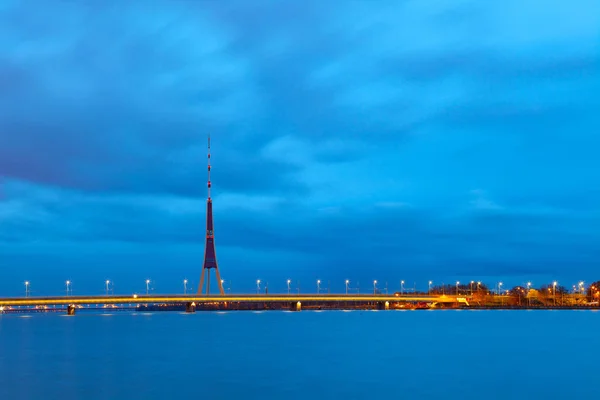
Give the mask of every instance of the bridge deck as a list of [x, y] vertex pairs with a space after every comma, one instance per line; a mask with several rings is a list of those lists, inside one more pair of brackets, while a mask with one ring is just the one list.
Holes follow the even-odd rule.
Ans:
[[454, 303], [465, 297], [449, 296], [406, 296], [384, 295], [233, 295], [217, 296], [179, 295], [152, 295], [108, 296], [32, 297], [0, 298], [0, 306], [28, 306], [53, 305], [135, 304], [143, 304], [186, 303], [193, 302], [198, 304], [209, 303], [242, 302], [259, 302], [263, 303], [286, 302], [320, 302], [324, 303], [337, 302], [422, 302]]

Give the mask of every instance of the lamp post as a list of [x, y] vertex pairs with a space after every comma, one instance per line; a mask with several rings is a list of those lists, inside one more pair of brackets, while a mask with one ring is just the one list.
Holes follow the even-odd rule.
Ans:
[[348, 295], [349, 287], [349, 282], [351, 281], [347, 280], [346, 279], [345, 284], [346, 295]]
[[287, 287], [288, 295], [290, 295], [290, 294], [291, 286], [290, 288], [291, 281], [289, 278], [287, 281]]
[[530, 306], [530, 292], [531, 282], [527, 282], [527, 292], [528, 306]]
[[373, 283], [373, 292], [374, 296], [376, 294], [376, 290], [377, 280], [374, 280]]
[[150, 280], [148, 279], [145, 281], [146, 285], [146, 295], [150, 294], [149, 293], [149, 288]]
[[320, 294], [320, 288], [321, 280], [317, 280], [317, 294]]
[[71, 283], [70, 280], [67, 280], [66, 283], [66, 295], [68, 298], [69, 294], [69, 291]]
[[556, 294], [555, 290], [556, 290], [557, 283], [555, 280], [553, 283], [553, 300], [555, 307], [556, 305]]
[[405, 294], [404, 293], [404, 285], [405, 281], [403, 279], [401, 282], [401, 295]]
[[497, 294], [500, 295], [501, 295], [501, 288], [503, 284], [504, 283], [500, 282], [498, 284], [498, 290]]
[[106, 294], [108, 297], [109, 293], [109, 287], [110, 281], [108, 280], [105, 281], [106, 289]]
[[256, 281], [257, 289], [257, 294], [261, 293], [260, 292], [260, 283], [261, 283], [260, 279]]
[[473, 287], [474, 281], [471, 281], [470, 284], [470, 293], [472, 297], [473, 294]]
[[430, 280], [428, 283], [428, 295], [432, 294], [431, 293], [431, 287], [433, 282]]
[[29, 287], [30, 283], [29, 281], [25, 281], [24, 283], [25, 287], [25, 297], [29, 297]]
[[479, 291], [481, 283], [479, 280], [477, 283], [477, 291], [479, 294]]
[[183, 280], [184, 290], [184, 295], [187, 295], [187, 286], [188, 280], [186, 279]]
[[456, 282], [456, 294], [458, 297], [459, 293], [459, 283], [461, 282], [457, 281]]

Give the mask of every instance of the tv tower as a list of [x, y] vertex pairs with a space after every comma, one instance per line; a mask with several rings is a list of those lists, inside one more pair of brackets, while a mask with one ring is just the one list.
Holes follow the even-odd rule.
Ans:
[[217, 282], [221, 296], [225, 294], [224, 291], [220, 274], [218, 267], [214, 241], [213, 218], [212, 210], [211, 187], [210, 172], [211, 174], [211, 164], [210, 135], [208, 137], [208, 177], [207, 186], [208, 190], [207, 205], [207, 217], [206, 236], [204, 260], [200, 281], [200, 284], [198, 288], [198, 294], [202, 294], [204, 285], [205, 273], [207, 274], [206, 295], [210, 295], [210, 270], [214, 269], [216, 273]]

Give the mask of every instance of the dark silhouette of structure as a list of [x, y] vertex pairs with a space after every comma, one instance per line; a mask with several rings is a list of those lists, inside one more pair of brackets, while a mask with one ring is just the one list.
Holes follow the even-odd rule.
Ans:
[[198, 288], [198, 294], [202, 294], [206, 272], [206, 295], [210, 295], [210, 270], [214, 269], [216, 273], [217, 282], [221, 296], [225, 294], [224, 291], [216, 257], [216, 253], [214, 239], [213, 220], [211, 191], [211, 182], [210, 177], [211, 169], [210, 134], [208, 140], [208, 179], [207, 218], [205, 250], [203, 267], [200, 280], [200, 284]]

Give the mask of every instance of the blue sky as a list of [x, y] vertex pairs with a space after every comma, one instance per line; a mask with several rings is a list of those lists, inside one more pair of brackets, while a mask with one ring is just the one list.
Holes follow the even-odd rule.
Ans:
[[114, 281], [116, 292], [144, 291], [144, 281], [150, 278], [157, 293], [181, 291], [183, 277], [197, 283], [202, 265], [206, 186], [206, 136], [212, 134], [215, 235], [221, 273], [234, 291], [251, 291], [257, 278], [269, 282], [271, 292], [285, 289], [285, 279], [299, 280], [302, 292], [314, 291], [316, 279], [331, 282], [332, 290], [343, 290], [345, 278], [369, 288], [374, 278], [396, 290], [402, 278], [424, 289], [431, 278], [437, 283], [474, 280], [543, 284], [554, 278], [566, 285], [599, 279], [600, 227], [600, 4], [596, 1], [307, 1], [238, 1], [68, 2], [4, 0], [0, 5], [0, 291], [8, 296], [22, 293], [24, 280], [30, 280], [35, 294], [59, 293], [66, 279], [74, 280], [74, 293], [99, 293], [106, 278]]

